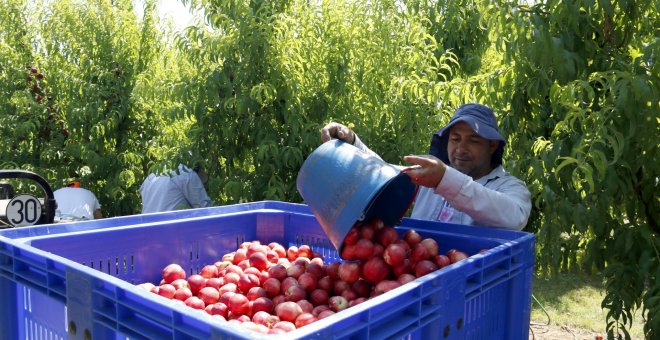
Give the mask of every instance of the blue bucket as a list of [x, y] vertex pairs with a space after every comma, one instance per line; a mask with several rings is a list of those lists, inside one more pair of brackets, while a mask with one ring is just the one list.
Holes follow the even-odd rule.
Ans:
[[410, 207], [417, 191], [417, 186], [410, 180], [409, 176], [401, 172], [400, 168], [388, 163], [377, 157], [364, 152], [352, 145], [338, 140], [332, 140], [322, 144], [308, 156], [298, 173], [297, 180], [297, 189], [335, 247], [340, 251], [345, 237], [356, 222], [367, 221], [374, 217], [380, 217], [386, 225], [397, 225]]

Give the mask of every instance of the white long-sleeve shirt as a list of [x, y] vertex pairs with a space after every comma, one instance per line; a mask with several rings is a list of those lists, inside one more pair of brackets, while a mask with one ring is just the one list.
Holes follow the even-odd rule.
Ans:
[[142, 213], [150, 213], [212, 206], [213, 202], [208, 195], [200, 178], [196, 172], [182, 164], [179, 164], [179, 174], [173, 171], [169, 175], [165, 174], [158, 176], [151, 174], [145, 180], [140, 189], [140, 193], [142, 197]]
[[[476, 180], [449, 166], [436, 188], [420, 187], [415, 199], [411, 215], [411, 218], [468, 225], [477, 225], [517, 230], [522, 230], [526, 225], [531, 209], [531, 195], [524, 182], [504, 171], [503, 166], [498, 166], [487, 175]], [[357, 136], [354, 145], [360, 149], [371, 154], [375, 155]]]

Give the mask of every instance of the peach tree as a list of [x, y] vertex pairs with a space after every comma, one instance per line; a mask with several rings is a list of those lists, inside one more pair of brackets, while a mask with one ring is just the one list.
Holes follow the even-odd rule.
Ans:
[[[429, 134], [448, 108], [437, 109], [437, 104], [449, 89], [440, 85], [452, 77], [462, 58], [440, 45], [456, 46], [463, 36], [474, 44], [460, 47], [474, 61], [480, 57], [467, 51], [485, 51], [486, 33], [473, 36], [474, 26], [466, 25], [449, 39], [439, 41], [441, 28], [451, 25], [451, 20], [437, 17], [439, 9], [417, 1], [419, 8], [404, 10], [397, 4], [365, 1], [316, 2], [292, 1], [249, 1], [235, 2], [183, 1], [205, 13], [205, 23], [190, 27], [176, 39], [176, 44], [201, 71], [177, 92], [188, 105], [185, 112], [193, 113], [198, 124], [195, 128], [194, 146], [213, 164], [211, 190], [218, 193], [219, 202], [230, 203], [271, 199], [297, 202], [301, 200], [295, 186], [296, 177], [304, 158], [320, 144], [319, 131], [330, 120], [352, 123], [363, 138], [391, 162], [400, 164], [403, 153], [426, 153]], [[466, 18], [475, 21], [474, 11], [463, 14], [458, 3], [447, 7], [456, 21]], [[431, 14], [439, 23], [434, 34], [429, 34]], [[417, 86], [419, 82], [439, 85], [434, 87]]]
[[601, 0], [580, 2], [550, 1], [533, 5], [490, 4], [483, 9], [492, 30], [495, 45], [502, 53], [501, 64], [492, 70], [500, 75], [470, 89], [485, 101], [492, 102], [506, 112], [501, 122], [510, 135], [508, 167], [525, 179], [533, 193], [535, 211], [527, 229], [538, 234], [538, 267], [545, 271], [570, 270], [597, 273], [603, 276], [606, 295], [601, 306], [607, 310], [607, 330], [609, 338], [630, 338], [627, 329], [632, 323], [634, 313], [640, 310], [645, 321], [644, 332], [649, 339], [658, 337], [660, 328], [660, 203], [658, 199], [660, 167], [658, 162], [660, 71], [656, 62], [660, 49], [658, 37], [658, 2]]
[[76, 177], [99, 198], [106, 216], [123, 215], [139, 212], [140, 202], [138, 191], [142, 179], [153, 169], [175, 161], [187, 144], [187, 129], [191, 121], [187, 119], [171, 119], [179, 107], [170, 97], [171, 87], [193, 68], [165, 44], [164, 32], [157, 28], [154, 1], [147, 1], [141, 18], [137, 18], [131, 1], [52, 1], [40, 6], [25, 0], [10, 0], [0, 4], [0, 49], [0, 138], [3, 146], [0, 150], [1, 168], [27, 168], [44, 176], [55, 190], [63, 185], [68, 178]]

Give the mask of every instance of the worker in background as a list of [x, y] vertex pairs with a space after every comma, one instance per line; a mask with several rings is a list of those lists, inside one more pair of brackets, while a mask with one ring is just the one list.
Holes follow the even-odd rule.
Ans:
[[84, 188], [80, 187], [80, 182], [76, 181], [69, 181], [65, 187], [54, 191], [54, 197], [57, 203], [56, 219], [63, 220], [85, 220], [98, 219], [102, 218], [101, 206], [96, 196], [90, 191]]
[[192, 169], [180, 163], [177, 171], [167, 171], [163, 174], [159, 175], [153, 173], [148, 176], [143, 183], [140, 189], [140, 193], [142, 197], [142, 213], [151, 213], [205, 207], [209, 207], [214, 204], [206, 192], [204, 185], [208, 179], [208, 177], [201, 166], [196, 167]]

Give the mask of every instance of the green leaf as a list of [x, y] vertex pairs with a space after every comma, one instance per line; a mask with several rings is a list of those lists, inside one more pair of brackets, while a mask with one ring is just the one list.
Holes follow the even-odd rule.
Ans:
[[601, 180], [605, 178], [608, 163], [605, 154], [601, 150], [592, 148], [589, 152], [589, 155], [592, 159], [594, 167], [597, 169], [599, 177]]
[[[609, 164], [612, 165], [616, 164], [618, 160], [623, 153], [624, 139], [623, 135], [619, 132], [610, 128], [605, 128], [603, 136], [608, 142], [608, 145], [612, 148], [613, 152], [613, 157]], [[611, 132], [612, 134], [607, 133]]]
[[634, 61], [640, 57], [641, 57], [645, 54], [638, 49], [632, 46], [629, 46], [628, 49], [629, 54], [632, 60]]
[[613, 7], [610, 0], [599, 0], [599, 3], [603, 11], [606, 16], [612, 16], [613, 12]]
[[557, 176], [561, 169], [571, 164], [575, 164], [578, 162], [577, 159], [570, 157], [560, 157], [557, 159], [562, 160], [563, 158], [563, 160], [554, 170], [555, 176]]
[[625, 237], [625, 253], [629, 253], [633, 246], [634, 242], [634, 238], [629, 234], [625, 234], [621, 236], [624, 237]]

